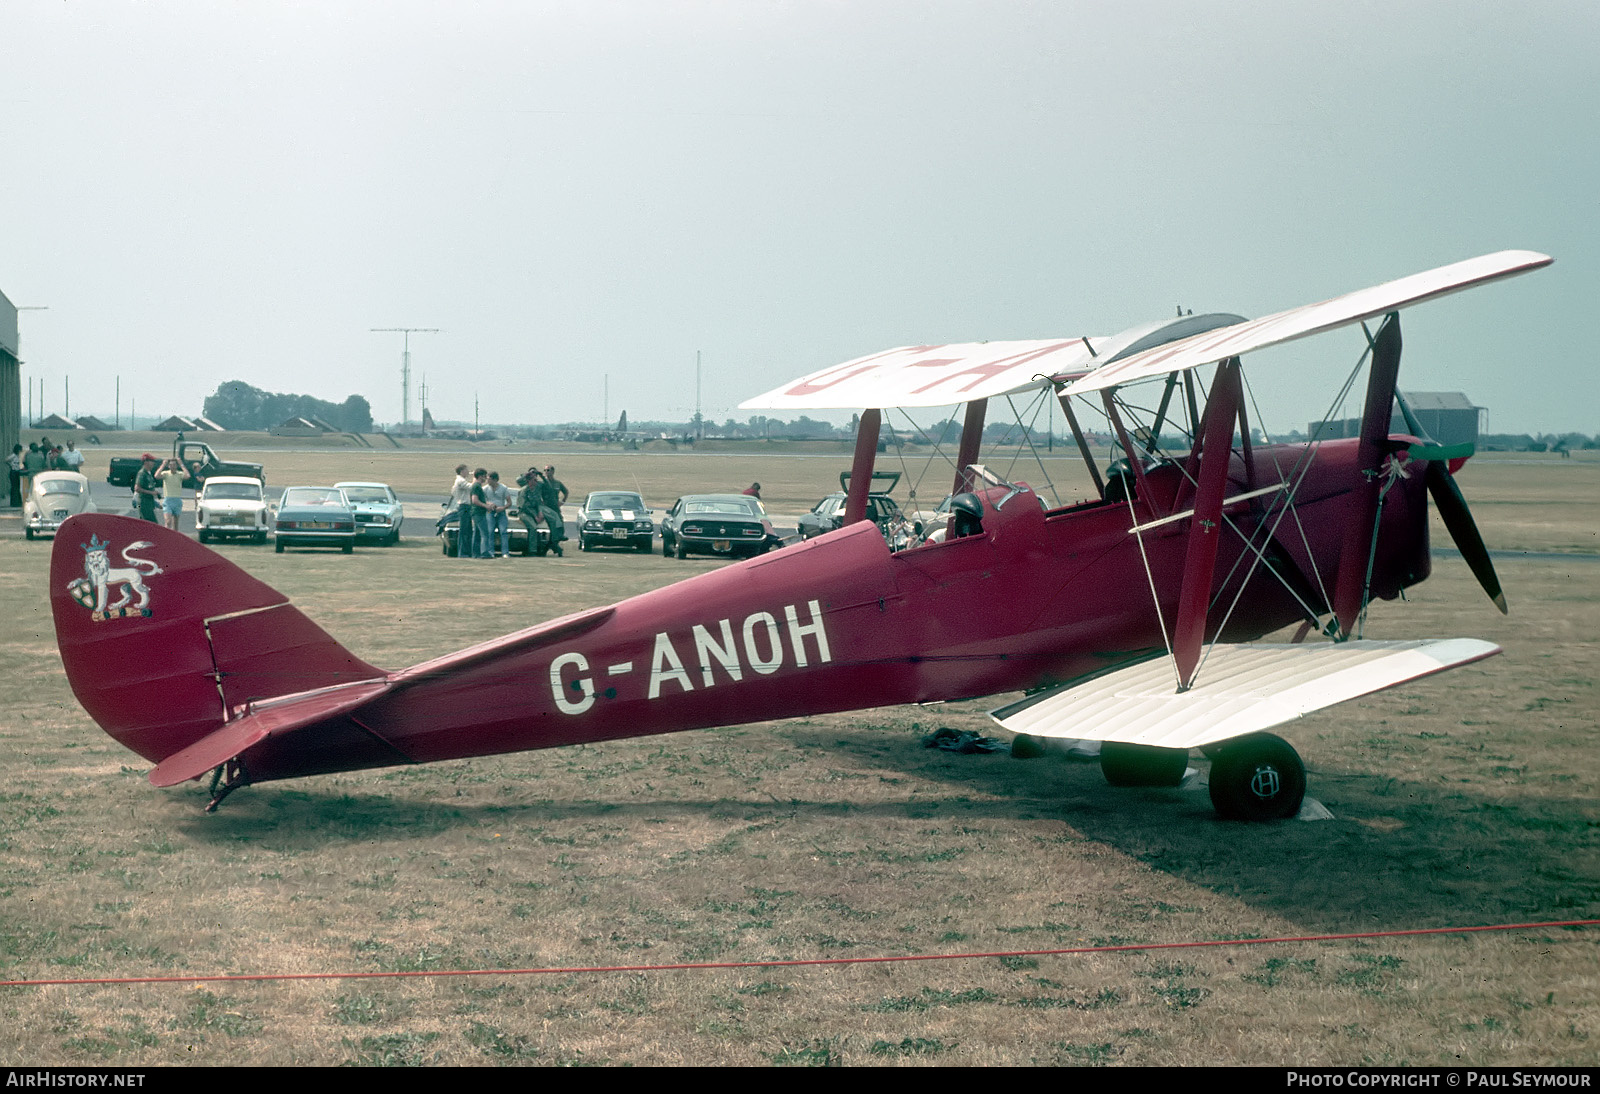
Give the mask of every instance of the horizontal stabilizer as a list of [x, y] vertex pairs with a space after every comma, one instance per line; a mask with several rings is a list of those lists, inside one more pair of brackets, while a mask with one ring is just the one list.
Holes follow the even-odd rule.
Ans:
[[1042, 737], [1108, 741], [1174, 748], [1199, 747], [1270, 728], [1328, 706], [1500, 653], [1499, 646], [1475, 638], [1403, 641], [1352, 641], [1335, 644], [1269, 644], [1215, 645], [1206, 656], [1194, 687], [1179, 693], [1170, 659], [1157, 658], [1045, 693], [991, 712], [991, 717], [1008, 731]]
[[151, 784], [158, 787], [171, 786], [200, 776], [240, 754], [246, 749], [273, 734], [284, 732], [347, 713], [364, 705], [390, 689], [392, 685], [386, 678], [327, 688], [295, 696], [265, 700], [253, 705], [249, 712], [161, 762], [147, 775]]

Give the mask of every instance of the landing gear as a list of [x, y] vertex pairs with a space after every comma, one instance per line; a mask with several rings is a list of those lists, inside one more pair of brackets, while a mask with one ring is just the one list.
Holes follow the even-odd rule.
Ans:
[[224, 799], [235, 790], [250, 784], [242, 759], [235, 756], [213, 770], [209, 791], [211, 797], [204, 811], [209, 814], [215, 813]]
[[1257, 733], [1223, 743], [1212, 755], [1209, 789], [1215, 810], [1222, 818], [1255, 821], [1286, 819], [1298, 815], [1306, 787], [1305, 769], [1300, 757], [1286, 741], [1272, 734]]
[[1102, 772], [1108, 783], [1114, 786], [1161, 786], [1172, 787], [1180, 784], [1187, 768], [1189, 750], [1113, 742], [1106, 742], [1101, 745], [1100, 760]]

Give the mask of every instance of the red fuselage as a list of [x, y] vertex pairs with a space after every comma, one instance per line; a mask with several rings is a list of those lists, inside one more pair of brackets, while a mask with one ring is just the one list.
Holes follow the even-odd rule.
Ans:
[[[250, 781], [411, 762], [426, 762], [886, 705], [981, 696], [1062, 682], [1164, 649], [1173, 623], [1191, 520], [1181, 515], [1135, 536], [1129, 527], [1182, 513], [1194, 500], [1182, 467], [1166, 463], [1147, 472], [1144, 495], [1133, 503], [1097, 501], [1046, 511], [1032, 492], [985, 491], [983, 533], [891, 554], [874, 524], [863, 522], [774, 553], [716, 570], [622, 602], [611, 611], [533, 644], [510, 635], [462, 659], [442, 658], [440, 672], [408, 670], [406, 682], [356, 710], [264, 739], [243, 754]], [[1252, 640], [1300, 620], [1327, 611], [1350, 498], [1355, 441], [1323, 443], [1294, 497], [1295, 511], [1282, 518], [1284, 492], [1267, 492], [1224, 508], [1226, 519], [1261, 546], [1263, 523], [1276, 529], [1261, 565], [1239, 534], [1220, 536], [1207, 634], [1230, 641]], [[1384, 499], [1369, 593], [1389, 599], [1429, 574], [1424, 476], [1398, 477]], [[1227, 497], [1284, 482], [1305, 447], [1276, 445], [1233, 457]]]

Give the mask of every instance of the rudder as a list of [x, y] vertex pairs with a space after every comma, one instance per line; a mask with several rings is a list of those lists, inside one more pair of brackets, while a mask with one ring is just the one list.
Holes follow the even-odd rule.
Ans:
[[106, 514], [88, 514], [71, 517], [57, 532], [51, 561], [50, 596], [59, 649], [73, 693], [97, 724], [123, 745], [156, 764], [220, 728], [249, 700], [284, 695], [351, 681], [384, 678], [385, 672], [357, 658], [291, 605], [285, 596], [213, 551], [176, 532], [142, 520]]

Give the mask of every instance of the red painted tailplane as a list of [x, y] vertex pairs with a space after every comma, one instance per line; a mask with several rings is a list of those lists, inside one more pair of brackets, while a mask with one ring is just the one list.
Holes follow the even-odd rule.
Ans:
[[386, 673], [354, 656], [288, 602], [285, 596], [187, 537], [143, 520], [104, 514], [71, 517], [57, 532], [51, 563], [51, 602], [59, 649], [74, 694], [97, 723], [120, 743], [156, 764], [216, 731], [246, 702], [360, 680], [382, 680]]

